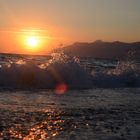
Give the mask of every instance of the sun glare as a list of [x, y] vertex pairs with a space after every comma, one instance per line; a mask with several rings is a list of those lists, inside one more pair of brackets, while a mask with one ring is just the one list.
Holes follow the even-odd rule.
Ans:
[[19, 39], [19, 43], [23, 52], [25, 53], [34, 54], [38, 54], [46, 52], [50, 49], [49, 47], [50, 41], [51, 43], [50, 38], [47, 32], [46, 31], [46, 30], [25, 29], [22, 29], [18, 32], [20, 33], [19, 37], [18, 41]]
[[23, 42], [25, 50], [26, 51], [30, 52], [31, 53], [35, 53], [41, 50], [43, 46], [42, 42], [43, 44], [43, 42], [42, 38], [38, 35], [25, 35], [23, 38]]
[[39, 45], [39, 40], [37, 38], [33, 37], [28, 37], [27, 39], [27, 43], [26, 41], [28, 47], [35, 48]]

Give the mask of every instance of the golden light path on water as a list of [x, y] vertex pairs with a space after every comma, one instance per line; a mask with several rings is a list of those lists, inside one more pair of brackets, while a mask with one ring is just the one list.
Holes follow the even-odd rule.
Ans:
[[[44, 112], [38, 112], [38, 119], [41, 119], [39, 120], [38, 121], [36, 117], [35, 119], [35, 116], [21, 116], [21, 119], [18, 115], [18, 120], [15, 120], [14, 124], [12, 124], [12, 126], [4, 130], [5, 131], [0, 133], [0, 137], [5, 137], [7, 135], [11, 138], [15, 139], [32, 140], [43, 140], [50, 139], [57, 136], [58, 135], [63, 131], [64, 131], [63, 124], [64, 126], [64, 120], [61, 120], [59, 114], [44, 114], [43, 117], [42, 114]], [[36, 123], [37, 121], [37, 124], [33, 124]], [[42, 117], [44, 118], [39, 117], [42, 116]], [[30, 127], [28, 126], [31, 125]], [[11, 125], [10, 123], [9, 125]]]
[[[41, 140], [52, 139], [52, 138], [57, 136], [58, 135], [64, 130], [63, 126], [64, 122], [64, 120], [61, 120], [59, 114], [49, 114], [45, 115], [44, 113], [44, 116], [43, 121], [41, 119], [40, 121], [36, 120], [38, 123], [30, 127], [31, 128], [26, 127], [26, 123], [29, 123], [24, 121], [29, 121], [29, 118], [24, 119], [22, 116], [21, 120], [22, 120], [24, 124], [15, 124], [15, 126], [8, 129], [7, 130], [6, 134], [7, 132], [10, 136], [10, 137], [15, 139], [15, 138], [19, 139], [28, 140]], [[35, 117], [32, 116], [32, 123], [34, 122]], [[4, 133], [1, 133], [0, 136], [1, 137], [5, 135]], [[40, 114], [38, 111], [39, 115], [41, 115], [41, 111]], [[46, 117], [46, 120], [44, 120], [45, 119]], [[31, 124], [31, 119], [30, 122]], [[39, 117], [38, 119], [40, 119]]]
[[[52, 103], [49, 102], [53, 102], [50, 98], [46, 99], [45, 95], [39, 95], [35, 94], [27, 96], [23, 94], [19, 94], [19, 95], [14, 94], [10, 97], [8, 97], [10, 101], [9, 103], [13, 102], [12, 103], [12, 107], [11, 105], [4, 105], [0, 104], [0, 107], [6, 109], [2, 114], [3, 115], [5, 116], [1, 126], [5, 126], [3, 130], [1, 131], [0, 129], [0, 138], [7, 138], [23, 140], [42, 140], [51, 139], [57, 137], [60, 133], [64, 131], [66, 124], [65, 126], [65, 121], [62, 117], [63, 112], [58, 110], [57, 110], [56, 106], [55, 108], [52, 107]], [[24, 62], [18, 62], [19, 64]], [[26, 97], [28, 96], [29, 98]], [[1, 119], [1, 114], [0, 116]]]

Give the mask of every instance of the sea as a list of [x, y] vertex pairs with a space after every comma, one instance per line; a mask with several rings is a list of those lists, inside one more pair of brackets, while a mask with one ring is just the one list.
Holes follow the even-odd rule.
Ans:
[[67, 55], [63, 53], [54, 53], [48, 56], [34, 55], [2, 54], [0, 54], [0, 140], [140, 140], [140, 63], [138, 60], [124, 59], [126, 60], [84, 57], [80, 58]]

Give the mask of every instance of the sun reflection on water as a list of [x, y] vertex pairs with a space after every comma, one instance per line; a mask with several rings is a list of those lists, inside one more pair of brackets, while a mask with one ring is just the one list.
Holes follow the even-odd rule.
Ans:
[[18, 114], [13, 114], [18, 116], [14, 116], [11, 122], [6, 122], [10, 124], [5, 127], [0, 134], [0, 138], [14, 139], [23, 140], [42, 140], [51, 139], [58, 136], [64, 129], [64, 124], [65, 122], [62, 118], [61, 120], [61, 115], [57, 113], [53, 112], [38, 112], [34, 113], [24, 113], [22, 117]]

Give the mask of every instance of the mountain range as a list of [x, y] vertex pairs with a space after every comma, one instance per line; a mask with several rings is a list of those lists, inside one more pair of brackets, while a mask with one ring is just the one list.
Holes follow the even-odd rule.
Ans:
[[96, 41], [91, 43], [86, 43], [88, 42], [83, 43], [77, 42], [71, 45], [60, 48], [56, 50], [57, 52], [62, 51], [67, 54], [72, 55], [70, 56], [86, 57], [103, 58], [121, 59], [130, 58], [136, 59], [140, 59], [140, 42], [126, 43], [118, 41], [112, 42], [106, 42], [99, 40]]

